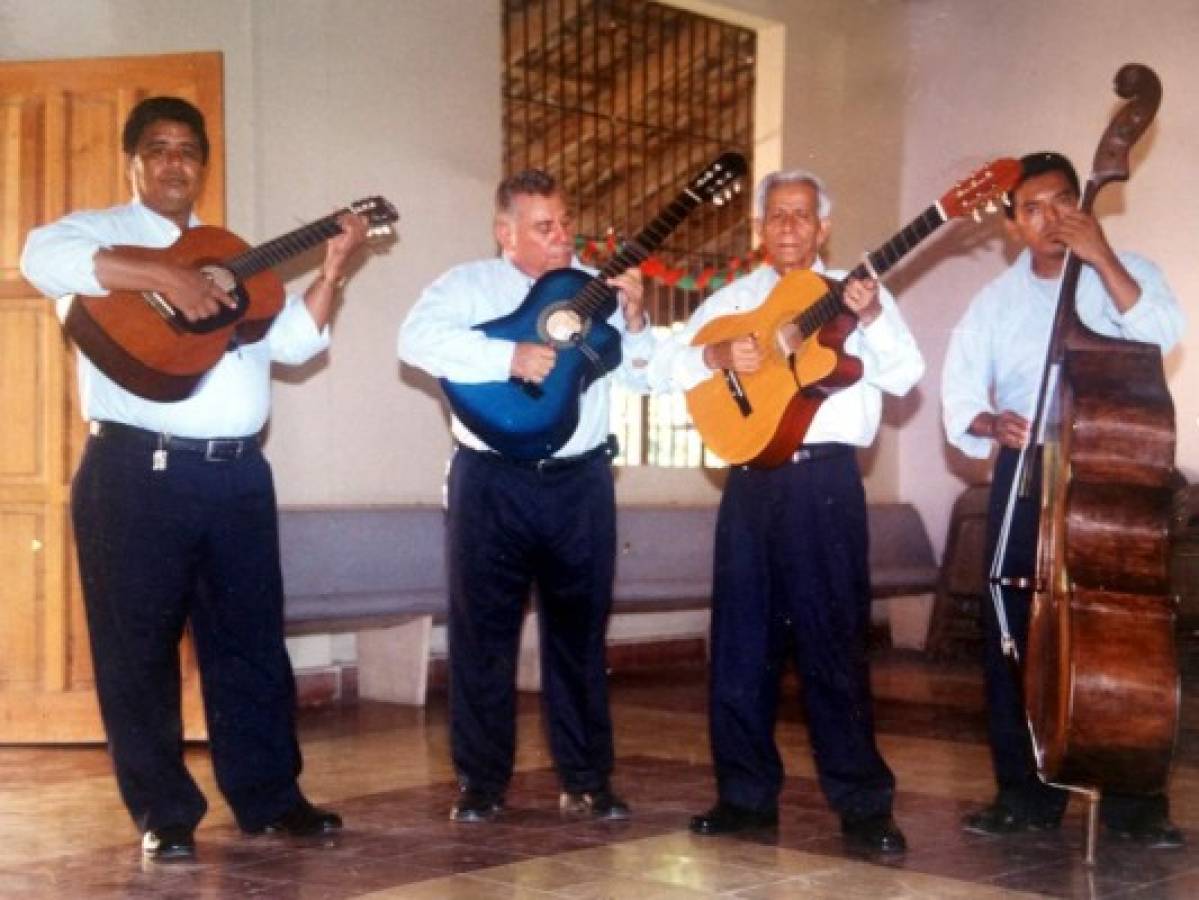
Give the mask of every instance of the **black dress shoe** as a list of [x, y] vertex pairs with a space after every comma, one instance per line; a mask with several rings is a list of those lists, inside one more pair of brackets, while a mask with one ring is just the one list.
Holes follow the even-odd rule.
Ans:
[[450, 812], [450, 820], [458, 822], [478, 822], [491, 821], [499, 815], [503, 808], [503, 797], [471, 788], [463, 788]]
[[1185, 845], [1185, 840], [1181, 831], [1166, 818], [1162, 817], [1138, 823], [1130, 827], [1116, 827], [1108, 826], [1108, 831], [1118, 837], [1129, 840], [1149, 849], [1179, 849]]
[[962, 829], [967, 832], [987, 836], [997, 836], [1029, 831], [1053, 830], [1060, 826], [1061, 813], [1048, 811], [1034, 812], [1020, 811], [998, 801], [962, 819]]
[[296, 837], [306, 837], [338, 831], [344, 826], [341, 817], [334, 812], [316, 807], [302, 797], [291, 809], [255, 833], [280, 834]]
[[189, 860], [195, 858], [195, 843], [192, 828], [187, 826], [165, 826], [160, 828], [146, 831], [142, 839], [142, 852], [146, 858], [161, 862]]
[[731, 834], [746, 831], [776, 828], [778, 823], [778, 809], [754, 810], [721, 801], [705, 813], [693, 817], [690, 822], [690, 830], [695, 833], [708, 835]]
[[858, 819], [843, 819], [841, 827], [843, 835], [852, 842], [872, 851], [887, 854], [903, 853], [906, 849], [906, 839], [890, 814], [879, 814]]
[[626, 820], [631, 817], [631, 810], [625, 801], [613, 793], [608, 786], [593, 792], [563, 792], [560, 796], [560, 809], [563, 814], [578, 814], [589, 815], [595, 819], [615, 821]]

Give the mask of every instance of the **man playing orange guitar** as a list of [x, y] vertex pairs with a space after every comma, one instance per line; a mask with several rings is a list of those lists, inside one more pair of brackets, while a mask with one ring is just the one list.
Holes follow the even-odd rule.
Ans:
[[[172, 404], [149, 401], [116, 384], [81, 354], [79, 361], [80, 402], [92, 433], [72, 485], [72, 513], [101, 712], [122, 798], [143, 836], [143, 853], [153, 860], [186, 860], [195, 856], [194, 829], [206, 811], [206, 800], [183, 762], [178, 646], [185, 627], [190, 627], [201, 673], [215, 775], [240, 827], [248, 833], [317, 834], [342, 827], [339, 816], [308, 803], [297, 784], [301, 761], [294, 728], [295, 687], [283, 635], [283, 602], [275, 498], [270, 469], [257, 440], [269, 414], [271, 362], [302, 363], [326, 347], [336, 287], [367, 229], [357, 214], [340, 218], [341, 233], [329, 241], [321, 272], [302, 297], [291, 297], [262, 340], [229, 350], [187, 399]], [[166, 248], [197, 222], [192, 212], [203, 186], [209, 151], [203, 116], [193, 105], [176, 97], [153, 97], [136, 104], [123, 127], [123, 149], [134, 200], [111, 209], [76, 212], [30, 233], [22, 258], [22, 274], [52, 299], [77, 294], [106, 298], [117, 290], [159, 291], [190, 321], [205, 319], [233, 302], [196, 269], [126, 255], [121, 246]]]
[[[895, 779], [876, 748], [865, 649], [870, 603], [865, 499], [854, 448], [871, 445], [879, 424], [883, 392], [904, 395], [924, 373], [923, 359], [891, 296], [872, 279], [849, 279], [841, 302], [859, 321], [845, 341], [845, 350], [863, 360], [863, 378], [827, 399], [815, 415], [804, 440], [783, 464], [772, 468], [736, 466], [729, 471], [717, 522], [711, 643], [710, 735], [719, 791], [716, 806], [691, 820], [691, 830], [705, 835], [776, 826], [784, 770], [774, 739], [781, 671], [787, 655], [793, 653], [802, 682], [812, 746], [823, 792], [840, 817], [848, 841], [882, 853], [902, 853], [907, 843], [891, 815]], [[762, 344], [778, 336], [752, 334], [700, 347], [690, 345], [698, 330], [715, 318], [761, 307], [783, 275], [804, 268], [838, 279], [846, 273], [827, 271], [817, 256], [829, 233], [831, 202], [819, 178], [799, 170], [771, 173], [757, 187], [755, 224], [769, 263], [714, 294], [700, 306], [684, 329], [659, 346], [650, 364], [650, 384], [657, 390], [688, 389], [725, 371], [752, 373], [763, 363]]]

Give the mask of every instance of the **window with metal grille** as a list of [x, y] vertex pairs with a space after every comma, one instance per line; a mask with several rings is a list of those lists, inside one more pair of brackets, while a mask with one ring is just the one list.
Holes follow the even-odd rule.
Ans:
[[[574, 213], [580, 250], [604, 252], [611, 236], [632, 236], [657, 216], [689, 181], [720, 153], [732, 149], [752, 160], [754, 69], [757, 35], [751, 30], [646, 0], [505, 0], [503, 9], [504, 51], [503, 112], [505, 175], [533, 166], [555, 174]], [[646, 280], [647, 308], [656, 327], [666, 329], [685, 321], [704, 293], [678, 287], [696, 279], [676, 275], [723, 271], [730, 260], [743, 257], [750, 250], [751, 191], [743, 190], [722, 207], [700, 207], [678, 226], [655, 254], [672, 276]], [[682, 396], [645, 397], [613, 388], [613, 428], [623, 448], [617, 462], [629, 465], [698, 466], [707, 462], [703, 446], [690, 424]]]

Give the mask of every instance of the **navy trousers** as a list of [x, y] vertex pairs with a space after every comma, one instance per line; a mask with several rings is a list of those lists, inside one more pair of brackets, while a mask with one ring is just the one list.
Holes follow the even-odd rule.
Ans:
[[537, 588], [544, 711], [551, 751], [564, 789], [574, 792], [596, 790], [606, 785], [613, 767], [613, 736], [608, 703], [605, 652], [607, 620], [610, 612], [615, 551], [615, 507], [613, 481], [607, 457], [602, 455], [561, 468], [539, 470], [507, 461], [497, 455], [461, 448], [455, 453], [449, 476], [448, 554], [450, 573], [449, 633], [451, 740], [452, 757], [461, 785], [502, 797], [513, 770], [516, 738], [516, 672], [519, 636], [531, 585]]
[[711, 634], [710, 734], [720, 800], [760, 811], [776, 807], [785, 772], [774, 739], [782, 666], [792, 654], [801, 679], [810, 738], [821, 785], [830, 805], [846, 820], [891, 812], [895, 780], [876, 747], [866, 651], [870, 609], [867, 514], [860, 474], [852, 448], [844, 447], [832, 455], [764, 470], [731, 469], [719, 510], [715, 546], [713, 613]]
[[241, 827], [250, 831], [264, 827], [298, 802], [301, 761], [294, 728], [295, 685], [283, 638], [282, 597], [275, 496], [269, 465], [253, 442], [239, 459], [209, 463], [200, 452], [170, 451], [165, 471], [152, 471], [152, 446], [104, 436], [90, 438], [73, 484], [72, 510], [100, 706], [122, 798], [142, 831], [171, 825], [194, 826], [206, 811], [206, 801], [183, 763], [178, 642], [189, 625], [200, 670], [215, 776]]
[[[990, 745], [1000, 802], [1015, 810], [1036, 815], [1061, 815], [1069, 799], [1066, 791], [1048, 786], [1039, 779], [1026, 717], [1021, 677], [1009, 659], [1002, 654], [998, 621], [992, 602], [983, 602], [984, 662]], [[1030, 496], [1016, 500], [1003, 574], [1015, 577], [1031, 577], [1035, 574], [1041, 491], [1039, 453]], [[1168, 810], [1165, 795], [1144, 796], [1104, 792], [1100, 811], [1105, 824], [1122, 830], [1135, 825], [1140, 820], [1166, 817]], [[988, 576], [1020, 452], [1002, 447], [997, 457], [989, 500], [986, 569]], [[1003, 589], [1006, 617], [1021, 660], [1025, 659], [1031, 610], [1031, 593], [1026, 590]]]

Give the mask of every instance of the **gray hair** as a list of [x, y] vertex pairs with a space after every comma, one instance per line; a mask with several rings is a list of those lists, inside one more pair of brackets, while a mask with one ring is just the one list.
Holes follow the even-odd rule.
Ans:
[[828, 218], [831, 213], [832, 201], [823, 181], [810, 171], [799, 169], [774, 171], [760, 180], [755, 192], [755, 217], [760, 220], [764, 218], [767, 200], [770, 190], [779, 185], [798, 183], [808, 184], [816, 191], [818, 202], [818, 216], [822, 219]]
[[509, 176], [502, 180], [497, 188], [495, 200], [495, 210], [497, 214], [506, 214], [512, 211], [514, 197], [520, 195], [549, 197], [558, 193], [559, 189], [556, 179], [545, 171], [538, 169], [526, 169]]

